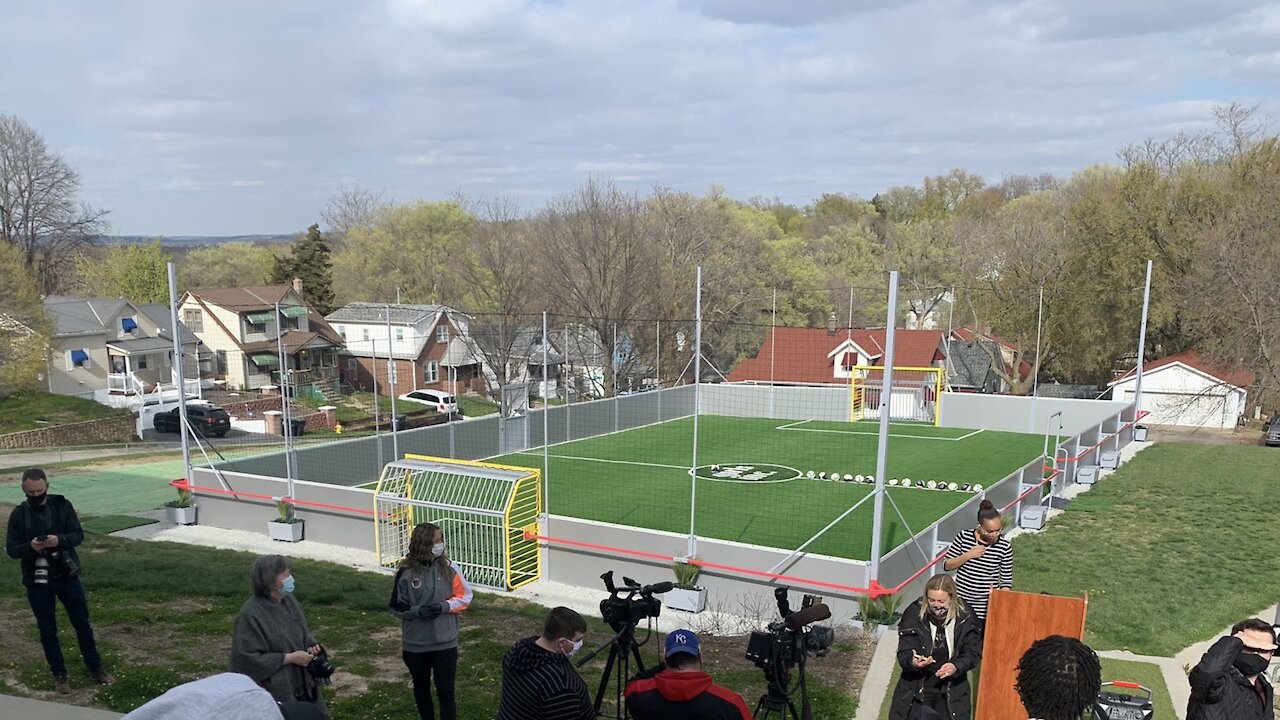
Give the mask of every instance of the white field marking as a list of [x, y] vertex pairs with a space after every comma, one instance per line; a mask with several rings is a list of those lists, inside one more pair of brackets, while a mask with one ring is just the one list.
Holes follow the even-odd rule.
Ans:
[[620, 434], [644, 428], [654, 427], [692, 417], [692, 415], [687, 415], [656, 422], [584, 437], [544, 445], [538, 445], [536, 450], [528, 450], [504, 453], [500, 453], [480, 460], [479, 462], [489, 462], [508, 455], [527, 454], [540, 454], [543, 447], [550, 448], [605, 437], [616, 434]]
[[[706, 475], [695, 475], [699, 479], [720, 482], [728, 482], [748, 484], [777, 484], [803, 478], [803, 473], [795, 468], [774, 463], [746, 463], [732, 462], [730, 463], [716, 463], [722, 466], [755, 465], [769, 466], [791, 471], [795, 474], [790, 478], [771, 480], [746, 480], [738, 478], [726, 477], [722, 478]], [[711, 465], [698, 466], [697, 470], [710, 469]]]
[[[816, 428], [798, 427], [812, 420], [804, 420], [793, 423], [777, 426], [775, 430], [823, 433], [874, 436], [878, 436], [879, 432]], [[961, 441], [983, 432], [983, 430], [979, 429], [959, 437], [954, 438], [907, 434], [890, 432], [888, 436], [897, 438], [918, 439], [957, 442]]]
[[[633, 461], [617, 460], [589, 457], [550, 454], [548, 457], [554, 459], [566, 459], [579, 461], [630, 465], [648, 467], [682, 470], [688, 471], [688, 466], [683, 466]], [[537, 451], [521, 451], [514, 453], [508, 453], [508, 455], [530, 455], [542, 457], [542, 453]]]

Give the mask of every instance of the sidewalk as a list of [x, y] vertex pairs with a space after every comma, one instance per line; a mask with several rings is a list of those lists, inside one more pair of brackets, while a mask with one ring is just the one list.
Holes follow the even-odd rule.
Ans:
[[104, 710], [67, 705], [5, 695], [0, 694], [0, 718], [20, 720], [114, 720], [123, 716], [119, 713]]

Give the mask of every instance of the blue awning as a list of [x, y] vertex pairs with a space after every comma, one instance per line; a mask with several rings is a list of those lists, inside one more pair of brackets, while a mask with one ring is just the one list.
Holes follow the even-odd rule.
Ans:
[[82, 349], [71, 350], [71, 359], [74, 364], [79, 364], [87, 362], [89, 359], [88, 353]]
[[138, 326], [136, 321], [131, 317], [121, 318], [121, 326], [123, 332], [132, 332], [136, 330]]

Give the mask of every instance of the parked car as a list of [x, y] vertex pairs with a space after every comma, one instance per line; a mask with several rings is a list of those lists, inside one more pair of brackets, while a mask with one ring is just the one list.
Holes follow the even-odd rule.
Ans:
[[1265, 432], [1264, 442], [1268, 446], [1280, 446], [1280, 414], [1278, 414], [1270, 423]]
[[433, 390], [417, 390], [401, 394], [397, 399], [429, 406], [441, 413], [448, 414], [458, 414], [458, 409], [456, 398], [452, 395], [444, 392]]
[[[223, 409], [215, 406], [203, 404], [187, 404], [186, 409], [188, 419], [196, 434], [220, 438], [226, 435], [230, 428], [230, 415]], [[153, 421], [153, 427], [157, 433], [178, 433], [181, 425], [180, 408], [155, 414]]]

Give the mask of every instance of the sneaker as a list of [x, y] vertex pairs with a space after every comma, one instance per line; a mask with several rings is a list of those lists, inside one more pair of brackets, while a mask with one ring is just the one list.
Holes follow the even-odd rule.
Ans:
[[58, 676], [54, 676], [55, 689], [58, 694], [69, 694], [71, 690], [67, 676], [63, 675]]
[[90, 674], [97, 683], [104, 685], [109, 685], [114, 683], [115, 679], [112, 675], [103, 669], [99, 669], [90, 672]]

